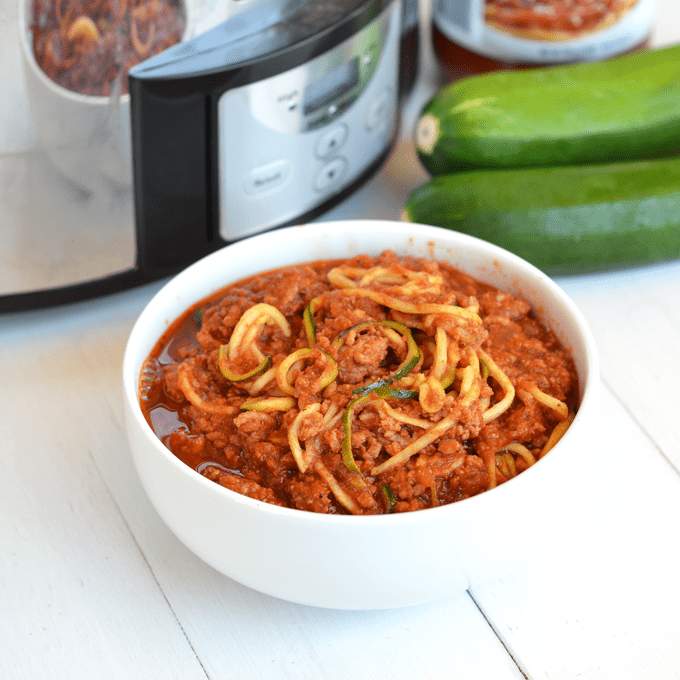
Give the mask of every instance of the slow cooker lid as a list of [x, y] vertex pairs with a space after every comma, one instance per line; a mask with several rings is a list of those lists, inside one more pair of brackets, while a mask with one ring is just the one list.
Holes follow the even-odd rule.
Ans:
[[129, 73], [133, 78], [158, 80], [189, 78], [219, 73], [223, 76], [240, 75], [239, 80], [257, 80], [296, 66], [330, 48], [360, 30], [377, 16], [393, 0], [339, 0], [320, 2], [305, 2], [295, 0], [285, 3], [260, 4], [233, 16], [218, 26], [190, 40], [177, 45], [138, 65]]

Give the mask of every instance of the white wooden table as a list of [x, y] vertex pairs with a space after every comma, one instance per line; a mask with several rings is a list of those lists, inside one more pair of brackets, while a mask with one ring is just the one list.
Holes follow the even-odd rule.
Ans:
[[[159, 519], [140, 486], [127, 449], [122, 417], [121, 358], [132, 323], [160, 284], [60, 308], [0, 316], [0, 678], [4, 680], [159, 679], [297, 679], [350, 680], [427, 679], [674, 679], [680, 677], [680, 420], [678, 408], [680, 309], [680, 262], [606, 275], [558, 279], [588, 318], [600, 348], [602, 364], [601, 431], [592, 445], [590, 462], [582, 487], [573, 489], [573, 521], [568, 533], [547, 537], [517, 568], [465, 594], [431, 604], [397, 610], [366, 612], [329, 611], [294, 605], [251, 591], [218, 574], [186, 550]], [[381, 175], [326, 218], [366, 216], [397, 219], [409, 189], [425, 179], [412, 154], [408, 127]], [[671, 43], [680, 31], [680, 2], [663, 0], [656, 44]], [[431, 84], [424, 78], [408, 106], [418, 109]], [[502, 527], [510, 528], [517, 517], [498, 518]], [[0, 0], [0, 21], [7, 23], [9, 14]], [[11, 108], [0, 100], [0, 112]]]

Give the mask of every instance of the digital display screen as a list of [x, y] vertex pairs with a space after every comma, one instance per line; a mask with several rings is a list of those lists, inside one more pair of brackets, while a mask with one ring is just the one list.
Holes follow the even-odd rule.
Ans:
[[324, 76], [311, 83], [304, 91], [304, 114], [308, 115], [318, 110], [357, 85], [359, 81], [359, 68], [358, 57], [343, 64]]

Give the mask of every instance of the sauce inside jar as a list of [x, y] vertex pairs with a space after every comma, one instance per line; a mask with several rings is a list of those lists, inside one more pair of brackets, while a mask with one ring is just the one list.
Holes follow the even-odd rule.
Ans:
[[446, 82], [493, 71], [600, 60], [646, 47], [654, 24], [654, 0], [466, 0], [459, 2], [440, 0], [433, 9], [432, 38], [434, 51], [440, 66], [442, 80]]

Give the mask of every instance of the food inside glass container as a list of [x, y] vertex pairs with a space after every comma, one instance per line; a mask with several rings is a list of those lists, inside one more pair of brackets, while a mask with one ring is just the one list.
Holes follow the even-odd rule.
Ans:
[[270, 271], [236, 283], [190, 309], [168, 329], [142, 367], [139, 389], [142, 412], [159, 439], [182, 461], [215, 483], [257, 500], [301, 510], [334, 514], [387, 514], [425, 509], [460, 501], [505, 483], [543, 458], [567, 430], [579, 405], [579, 388], [573, 360], [552, 331], [543, 325], [527, 301], [477, 280], [443, 262], [395, 255], [388, 250], [376, 258], [365, 255], [342, 261], [319, 261]]
[[605, 29], [620, 20], [639, 0], [486, 0], [486, 21], [495, 28], [524, 37], [547, 40], [569, 40], [584, 34]]
[[535, 68], [547, 65], [599, 61], [648, 47], [654, 24], [653, 0], [458, 0], [453, 3], [433, 3], [432, 39], [433, 50], [439, 63], [442, 80], [447, 83], [467, 77], [498, 71]]
[[82, 94], [105, 96], [128, 93], [127, 73], [133, 66], [179, 42], [185, 29], [186, 19], [183, 7], [179, 0], [34, 0], [32, 6], [32, 20], [30, 27], [35, 57], [42, 70], [55, 82], [65, 88]]

